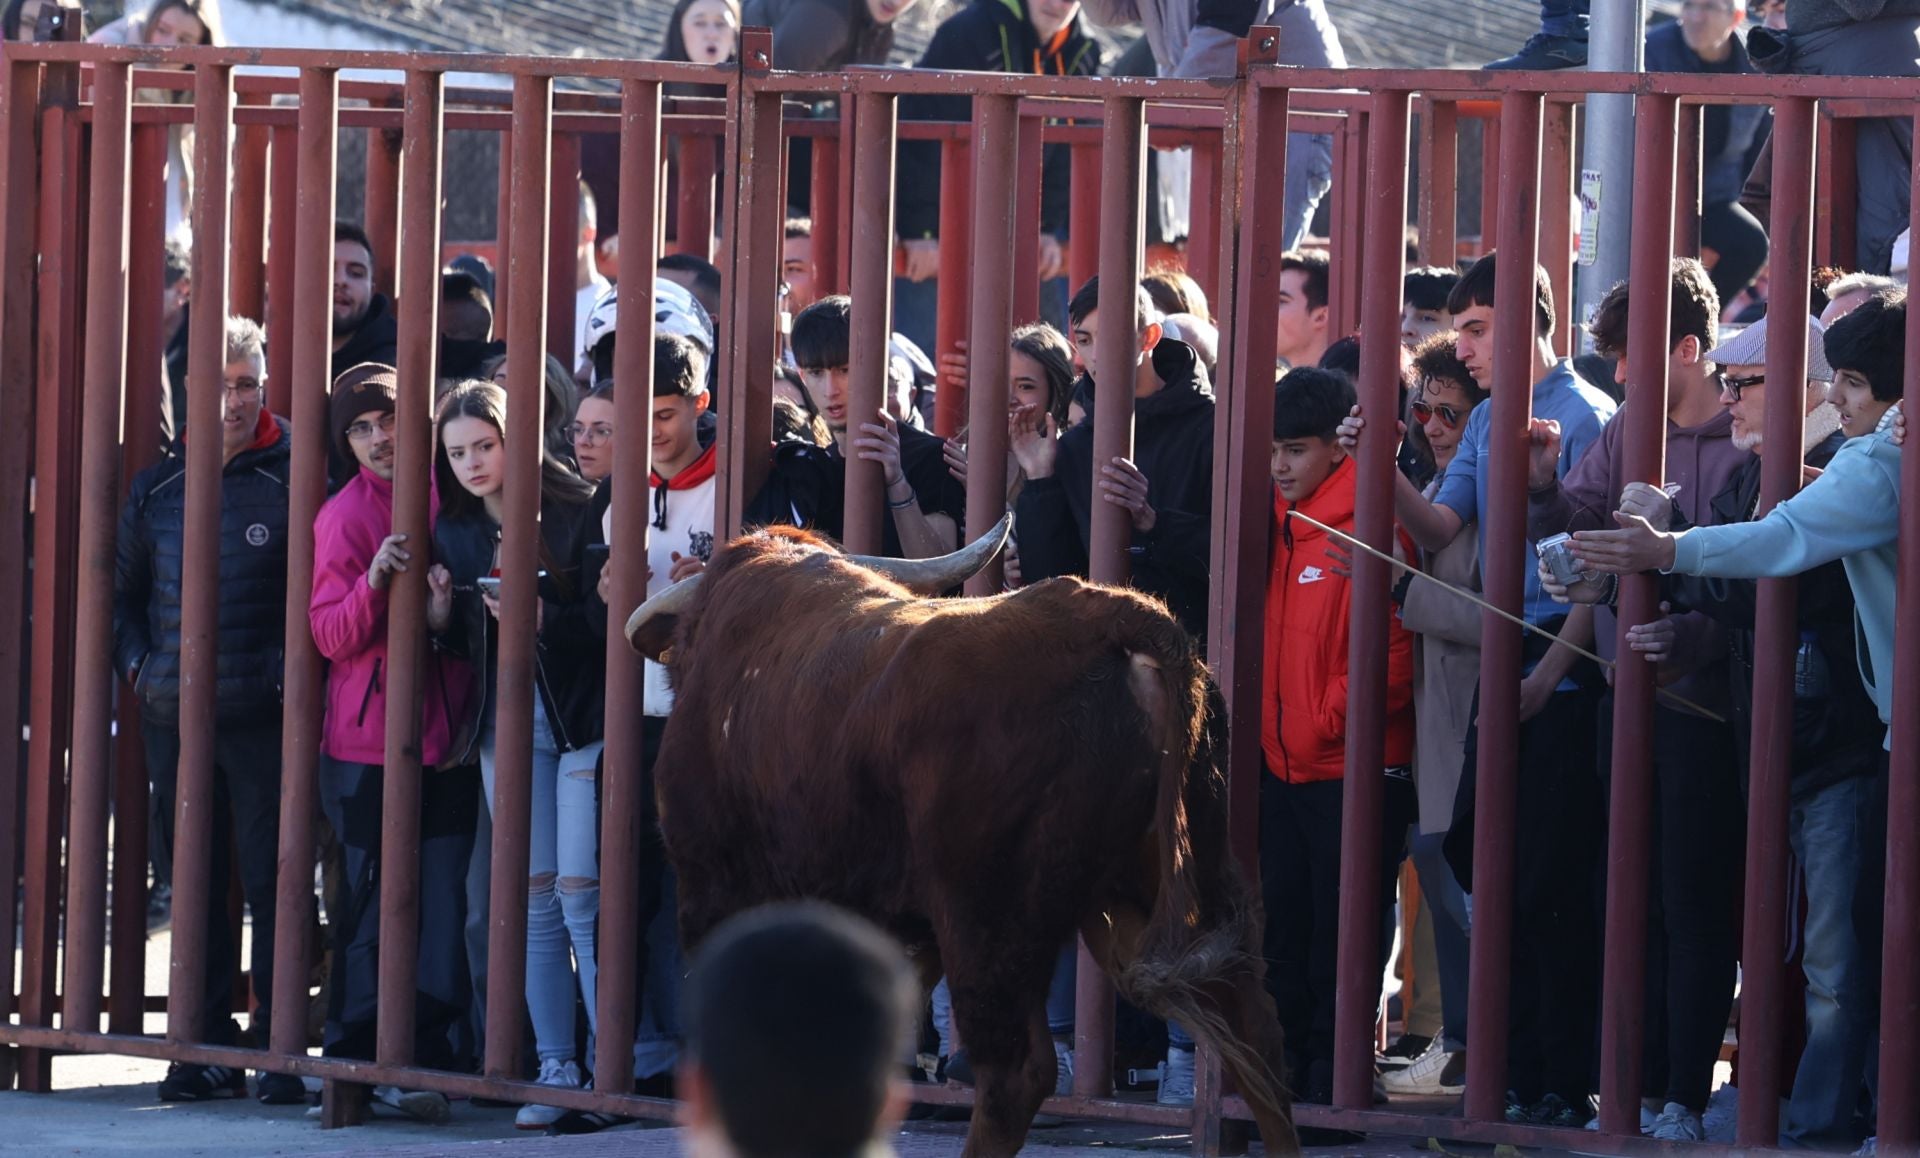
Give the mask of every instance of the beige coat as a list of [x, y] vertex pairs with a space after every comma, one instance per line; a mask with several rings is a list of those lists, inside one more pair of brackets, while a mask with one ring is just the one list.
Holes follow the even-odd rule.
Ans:
[[1403, 626], [1416, 634], [1414, 687], [1416, 726], [1414, 769], [1418, 797], [1420, 832], [1429, 836], [1449, 829], [1463, 769], [1464, 745], [1479, 677], [1481, 618], [1479, 607], [1440, 586], [1440, 582], [1480, 593], [1477, 525], [1470, 523], [1441, 551], [1425, 555], [1425, 574], [1416, 575], [1407, 592], [1402, 614]]

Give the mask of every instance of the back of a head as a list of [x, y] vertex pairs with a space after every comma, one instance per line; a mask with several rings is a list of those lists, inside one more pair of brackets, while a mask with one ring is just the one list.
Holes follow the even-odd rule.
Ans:
[[1422, 267], [1409, 270], [1402, 278], [1405, 304], [1422, 311], [1444, 311], [1447, 307], [1449, 294], [1461, 278], [1457, 270], [1438, 267]]
[[[1075, 327], [1099, 309], [1099, 279], [1097, 275], [1083, 284], [1072, 296], [1069, 302], [1068, 313], [1070, 327]], [[1162, 312], [1144, 285], [1135, 285], [1135, 333], [1144, 332], [1147, 326], [1159, 322]]]
[[917, 984], [898, 945], [867, 921], [821, 903], [769, 905], [734, 917], [716, 929], [692, 960], [684, 997], [686, 1059], [704, 1079], [722, 1128], [739, 1158], [850, 1158], [868, 1149], [879, 1131], [920, 999]]
[[829, 370], [847, 366], [850, 355], [850, 336], [851, 300], [847, 295], [831, 295], [813, 303], [793, 318], [790, 343], [796, 366], [808, 370]]
[[[1694, 337], [1703, 352], [1711, 350], [1718, 338], [1719, 297], [1704, 266], [1695, 258], [1675, 258], [1670, 266], [1669, 299], [1669, 352], [1678, 348], [1685, 338]], [[1629, 324], [1629, 284], [1623, 281], [1613, 286], [1602, 298], [1588, 327], [1597, 352], [1613, 361], [1625, 356]]]
[[[1497, 267], [1497, 252], [1490, 251], [1479, 259], [1462, 274], [1447, 296], [1446, 308], [1449, 313], [1457, 316], [1476, 306], [1491, 308], [1495, 305], [1495, 279]], [[1534, 268], [1536, 336], [1549, 336], [1554, 330], [1555, 316], [1552, 287], [1545, 268], [1536, 264]]]
[[1165, 269], [1150, 274], [1142, 280], [1142, 285], [1158, 310], [1164, 315], [1185, 314], [1203, 320], [1211, 320], [1210, 307], [1204, 290], [1194, 278], [1179, 269]]
[[1874, 399], [1885, 402], [1902, 398], [1904, 390], [1907, 290], [1897, 287], [1878, 291], [1859, 306], [1833, 322], [1827, 329], [1823, 339], [1825, 355], [1834, 372], [1851, 371], [1867, 379]]
[[1353, 379], [1358, 377], [1361, 347], [1358, 334], [1351, 334], [1332, 342], [1323, 353], [1317, 364], [1318, 368], [1337, 371]]
[[662, 273], [677, 273], [686, 276], [690, 283], [687, 288], [700, 301], [711, 310], [710, 302], [718, 302], [721, 296], [722, 284], [721, 270], [710, 262], [693, 254], [680, 253], [663, 255], [656, 264], [656, 271]]
[[1343, 372], [1313, 367], [1290, 369], [1275, 385], [1273, 437], [1276, 441], [1312, 439], [1330, 441], [1335, 438], [1340, 421], [1349, 414], [1357, 399], [1352, 381]]

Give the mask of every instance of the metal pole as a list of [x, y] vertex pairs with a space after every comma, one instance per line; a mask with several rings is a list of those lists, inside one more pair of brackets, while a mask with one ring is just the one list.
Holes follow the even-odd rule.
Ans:
[[[991, 527], [1006, 509], [1005, 479], [1007, 386], [1010, 349], [1008, 343], [1014, 317], [1011, 284], [1015, 268], [1011, 257], [1018, 217], [1011, 168], [1016, 162], [1017, 99], [1011, 97], [981, 96], [975, 99], [971, 147], [972, 209], [971, 323], [969, 344], [967, 526]], [[1003, 568], [997, 559], [965, 584], [968, 596], [990, 596], [1000, 588]], [[941, 237], [946, 238], [950, 220], [943, 217]], [[953, 171], [943, 165], [943, 178]], [[964, 252], [960, 264], [968, 264]]]
[[[892, 318], [894, 147], [898, 99], [891, 93], [863, 92], [856, 97], [855, 151], [857, 156], [851, 187], [857, 211], [854, 216], [850, 278], [852, 302], [846, 421], [849, 443], [862, 423], [876, 423], [887, 393], [888, 344]], [[880, 464], [849, 455], [846, 465], [844, 540], [849, 551], [879, 554], [884, 520], [891, 517], [885, 506], [885, 482]]]
[[[958, 353], [967, 331], [972, 275], [970, 256], [977, 252], [983, 262], [996, 256], [988, 247], [972, 248], [968, 198], [973, 185], [972, 141], [958, 137], [941, 141], [941, 179], [938, 216], [939, 274], [936, 287], [937, 297], [936, 338], [931, 355], [936, 361], [947, 352]], [[968, 390], [944, 385], [936, 394], [934, 430], [942, 439], [955, 436], [968, 412]], [[972, 426], [973, 437], [982, 433], [977, 424]]]
[[[1634, 111], [1632, 95], [1594, 93], [1586, 99], [1585, 139], [1578, 189], [1588, 218], [1577, 277], [1579, 316], [1570, 321], [1584, 327], [1608, 289], [1629, 276], [1631, 245], [1631, 191], [1634, 173]], [[1589, 72], [1644, 72], [1644, 34], [1648, 0], [1609, 0], [1593, 7], [1589, 37]]]

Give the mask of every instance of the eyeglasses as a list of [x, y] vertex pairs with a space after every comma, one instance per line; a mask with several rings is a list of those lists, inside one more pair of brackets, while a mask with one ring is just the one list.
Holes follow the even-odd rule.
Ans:
[[243, 378], [231, 383], [226, 383], [224, 387], [225, 393], [229, 394], [240, 400], [245, 401], [256, 399], [261, 395], [263, 387], [259, 381], [251, 378]]
[[[376, 423], [365, 420], [358, 420], [347, 427], [346, 432], [349, 439], [355, 441], [365, 441], [375, 435]], [[377, 429], [384, 433], [390, 433], [395, 429], [396, 417], [394, 413], [385, 413], [377, 420]]]
[[1718, 378], [1722, 392], [1728, 394], [1732, 402], [1739, 403], [1744, 390], [1765, 385], [1765, 374], [1759, 374], [1746, 377], [1737, 377], [1721, 374]]
[[1413, 402], [1410, 408], [1412, 414], [1416, 421], [1423, 424], [1430, 421], [1437, 413], [1448, 428], [1456, 428], [1460, 425], [1462, 418], [1461, 412], [1446, 404], [1436, 405], [1424, 402]]
[[610, 441], [614, 435], [614, 428], [605, 422], [589, 425], [576, 422], [569, 427], [569, 437], [574, 444], [601, 445]]

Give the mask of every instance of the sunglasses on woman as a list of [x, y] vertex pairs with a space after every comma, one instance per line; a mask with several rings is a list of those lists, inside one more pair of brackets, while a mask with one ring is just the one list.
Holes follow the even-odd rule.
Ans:
[[1459, 427], [1462, 419], [1461, 412], [1446, 404], [1436, 405], [1424, 402], [1413, 402], [1410, 408], [1412, 414], [1418, 423], [1424, 424], [1432, 420], [1437, 412], [1444, 425], [1451, 429]]

